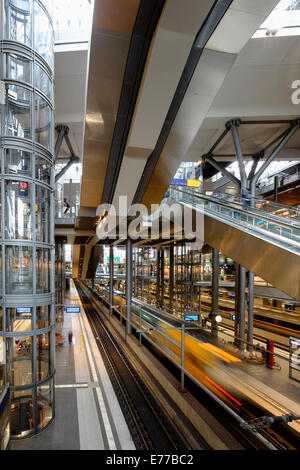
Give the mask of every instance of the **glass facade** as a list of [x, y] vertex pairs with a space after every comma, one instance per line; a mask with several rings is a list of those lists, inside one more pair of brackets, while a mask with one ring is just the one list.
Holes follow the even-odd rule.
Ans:
[[1, 9], [0, 22], [0, 78], [5, 84], [5, 95], [1, 100], [1, 134], [0, 143], [1, 161], [0, 184], [1, 191], [0, 218], [1, 253], [0, 276], [0, 340], [2, 345], [0, 357], [0, 390], [6, 385], [10, 385], [11, 420], [10, 425], [11, 436], [15, 438], [27, 437], [44, 429], [54, 418], [55, 291], [54, 272], [55, 259], [54, 236], [54, 132], [53, 81], [54, 50], [53, 27], [51, 15], [52, 0], [0, 0]]

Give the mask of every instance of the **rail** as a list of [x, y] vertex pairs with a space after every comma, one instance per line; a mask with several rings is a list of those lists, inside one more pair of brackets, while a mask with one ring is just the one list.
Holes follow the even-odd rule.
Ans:
[[[167, 336], [164, 331], [169, 329], [178, 330], [181, 334], [181, 338], [185, 338], [185, 334], [189, 331], [201, 330], [200, 327], [193, 326], [187, 327], [185, 323], [179, 328], [163, 320], [166, 325], [167, 323], [167, 328], [153, 327], [144, 330], [142, 327], [141, 318], [143, 311], [146, 315], [150, 313], [139, 305], [138, 313], [134, 314], [140, 318], [139, 322], [135, 323], [127, 318], [126, 311], [127, 305], [121, 303], [112, 305], [111, 314], [112, 316], [112, 310], [119, 314], [121, 324], [124, 321], [129, 323], [139, 336], [139, 341], [141, 345], [141, 339], [144, 338], [166, 357], [174, 365], [178, 368], [181, 374], [181, 389], [184, 389], [184, 378], [187, 377], [209, 396], [234, 418], [239, 424], [242, 427], [247, 425], [247, 421], [238, 414], [218, 397], [195, 377], [185, 368], [184, 360], [185, 356], [184, 341], [181, 341], [181, 359], [180, 363], [165, 350], [154, 341], [151, 338], [151, 332], [156, 331], [163, 336]], [[265, 436], [256, 431], [252, 433], [265, 445], [270, 449], [277, 449], [274, 445], [270, 443]], [[104, 292], [105, 295], [97, 294], [97, 296], [102, 303], [107, 303], [109, 306], [109, 300], [107, 297], [107, 292]], [[159, 316], [151, 313], [154, 318], [161, 320]], [[84, 285], [93, 292], [93, 289], [87, 284]], [[174, 342], [174, 340], [173, 340], [168, 335], [168, 341]], [[127, 337], [126, 328], [125, 330], [125, 334]]]
[[196, 209], [204, 213], [221, 220], [225, 220], [228, 224], [233, 224], [260, 234], [260, 237], [276, 243], [282, 246], [287, 245], [289, 249], [292, 249], [296, 254], [300, 254], [300, 223], [295, 219], [286, 219], [282, 217], [283, 221], [279, 216], [275, 216], [262, 210], [255, 210], [250, 206], [233, 204], [225, 200], [219, 200], [206, 195], [202, 195], [199, 193], [186, 191], [178, 188], [170, 193], [175, 201], [190, 205]]

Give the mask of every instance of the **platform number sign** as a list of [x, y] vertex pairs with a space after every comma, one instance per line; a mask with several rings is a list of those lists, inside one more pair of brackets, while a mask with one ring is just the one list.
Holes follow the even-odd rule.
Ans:
[[299, 382], [300, 382], [300, 339], [296, 338], [290, 337], [290, 347], [289, 368], [289, 374], [290, 378], [291, 378]]

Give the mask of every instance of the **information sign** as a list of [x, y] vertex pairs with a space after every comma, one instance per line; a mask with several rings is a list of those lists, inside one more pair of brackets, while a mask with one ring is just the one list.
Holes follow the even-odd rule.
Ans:
[[199, 321], [199, 315], [195, 314], [187, 314], [185, 315], [184, 316], [184, 320], [187, 321]]
[[80, 307], [66, 307], [66, 313], [80, 313]]
[[23, 308], [17, 308], [16, 310], [18, 315], [19, 314], [30, 314], [31, 312], [31, 308], [29, 307], [21, 307]]

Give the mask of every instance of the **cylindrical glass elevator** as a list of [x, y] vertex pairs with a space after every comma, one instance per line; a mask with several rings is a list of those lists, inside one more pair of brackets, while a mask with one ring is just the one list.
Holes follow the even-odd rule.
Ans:
[[11, 437], [25, 437], [43, 430], [54, 418], [54, 347], [55, 343], [54, 224], [54, 160], [53, 64], [54, 60], [52, 15], [50, 11], [52, 0], [0, 0], [2, 18], [0, 26], [1, 132], [0, 148], [1, 156], [1, 213], [0, 226], [1, 246], [0, 293], [1, 297], [0, 332], [4, 344], [2, 361], [4, 380], [11, 388]]

